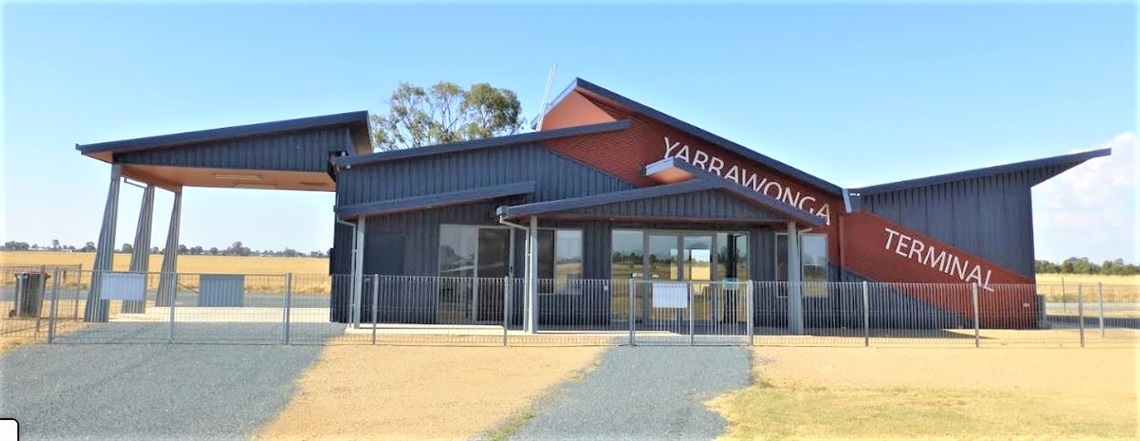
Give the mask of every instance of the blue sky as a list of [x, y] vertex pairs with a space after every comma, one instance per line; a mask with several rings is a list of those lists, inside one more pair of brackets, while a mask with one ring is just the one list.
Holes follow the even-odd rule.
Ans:
[[[554, 95], [576, 75], [843, 186], [860, 186], [1066, 153], [1112, 143], [1124, 153], [1136, 150], [1136, 7], [1130, 4], [1069, 5], [1055, 4], [557, 4], [211, 4], [3, 5], [3, 223], [0, 238], [47, 244], [53, 239], [76, 245], [96, 240], [110, 167], [76, 153], [73, 145], [355, 110], [385, 111], [384, 100], [400, 80], [426, 85], [445, 79], [465, 85], [483, 81], [517, 91], [528, 118], [538, 109], [549, 68], [558, 64]], [[1110, 164], [1035, 192], [1037, 256], [1056, 260], [1071, 255], [1137, 261], [1135, 153], [1104, 160]], [[239, 239], [252, 248], [327, 249], [331, 242], [332, 194], [191, 188], [184, 193], [183, 244], [223, 247]], [[131, 241], [142, 190], [124, 185], [116, 243]], [[162, 246], [171, 196], [159, 190], [153, 244]], [[1117, 219], [1108, 227], [1097, 219]]]

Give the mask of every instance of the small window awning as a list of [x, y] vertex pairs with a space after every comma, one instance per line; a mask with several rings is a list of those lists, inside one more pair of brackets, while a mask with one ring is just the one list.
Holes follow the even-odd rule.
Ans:
[[397, 199], [334, 207], [337, 218], [345, 219], [358, 217], [391, 214], [429, 209], [462, 204], [511, 196], [523, 195], [533, 193], [537, 187], [536, 181], [523, 181], [514, 183], [464, 190], [415, 196]]
[[[546, 215], [555, 217], [602, 218], [637, 220], [683, 220], [692, 222], [711, 221], [721, 222], [726, 221], [762, 224], [775, 224], [792, 221], [800, 225], [810, 227], [822, 225], [826, 222], [824, 218], [796, 208], [727, 180], [697, 177], [687, 181], [575, 198], [499, 207], [496, 214], [504, 218], [515, 218]], [[759, 210], [747, 211], [714, 200], [680, 201], [673, 197], [698, 194], [707, 195], [711, 193], [730, 196], [734, 200]], [[700, 213], [681, 212], [679, 216], [672, 216], [679, 205], [694, 209]], [[615, 207], [625, 203], [623, 211], [600, 211], [591, 209], [599, 207]], [[705, 204], [716, 208], [692, 207]]]

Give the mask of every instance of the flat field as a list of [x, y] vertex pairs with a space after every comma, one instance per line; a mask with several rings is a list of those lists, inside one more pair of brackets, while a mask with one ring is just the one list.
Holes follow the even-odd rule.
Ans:
[[[177, 272], [186, 273], [283, 274], [287, 273], [306, 274], [328, 274], [328, 258], [290, 257], [260, 257], [185, 255], [179, 255], [177, 262]], [[91, 270], [94, 260], [94, 253], [44, 252], [0, 251], [0, 266], [11, 265], [74, 265], [81, 264], [84, 270]], [[124, 271], [128, 269], [130, 262], [130, 254], [116, 253], [113, 260], [113, 270]], [[161, 268], [162, 254], [151, 254], [149, 258], [149, 271], [158, 272]]]
[[1137, 349], [1039, 349], [1005, 348], [983, 349], [899, 348], [787, 348], [765, 347], [753, 350], [754, 386], [713, 399], [710, 405], [723, 413], [730, 424], [725, 439], [1135, 439], [1137, 435]]

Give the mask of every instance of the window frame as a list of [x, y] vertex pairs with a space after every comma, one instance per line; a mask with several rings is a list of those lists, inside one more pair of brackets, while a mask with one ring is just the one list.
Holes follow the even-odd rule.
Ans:
[[[570, 228], [540, 227], [538, 231], [552, 231], [551, 239], [553, 243], [553, 253], [549, 268], [552, 278], [539, 278], [539, 290], [538, 295], [543, 296], [572, 295], [582, 295], [584, 290], [582, 286], [584, 267], [585, 237], [583, 228]], [[559, 244], [559, 233], [567, 231], [577, 232], [578, 236], [577, 254], [582, 264], [578, 278], [565, 277], [560, 279], [558, 272], [558, 257], [560, 249]], [[541, 248], [541, 242], [542, 234], [538, 236], [540, 243], [536, 244]], [[543, 283], [544, 279], [550, 282]]]
[[[805, 266], [808, 266], [803, 258], [804, 245], [803, 238], [808, 236], [819, 237], [823, 236], [824, 250], [824, 257], [828, 260], [823, 267], [826, 275], [829, 272], [828, 267], [830, 263], [828, 235], [827, 233], [800, 233], [796, 235], [799, 239], [800, 255], [800, 265], [801, 285], [807, 283], [818, 283], [823, 284], [826, 288], [826, 283], [830, 282], [830, 277], [825, 275], [825, 280], [820, 281], [816, 280], [809, 281], [803, 279]], [[782, 236], [785, 243], [787, 243], [788, 232], [776, 232], [773, 246], [774, 258], [773, 262], [776, 282], [788, 283], [786, 271], [782, 274], [779, 270], [782, 258], [786, 267], [787, 263], [786, 246], [785, 253], [780, 253], [778, 243]], [[831, 295], [825, 287], [821, 295], [803, 295], [803, 297], [820, 298], [826, 298]], [[778, 289], [776, 295], [777, 298], [788, 298], [788, 293], [786, 289]], [[809, 265], [814, 267], [819, 265]]]

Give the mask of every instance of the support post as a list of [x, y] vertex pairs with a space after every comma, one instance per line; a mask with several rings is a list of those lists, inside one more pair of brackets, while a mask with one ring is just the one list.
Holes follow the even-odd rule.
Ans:
[[84, 317], [86, 322], [105, 322], [108, 318], [109, 301], [102, 299], [101, 290], [101, 281], [103, 272], [112, 270], [118, 202], [121, 177], [122, 164], [112, 164], [111, 178], [95, 255], [92, 278], [87, 300]]
[[1079, 330], [1080, 347], [1085, 348], [1085, 323], [1083, 313], [1083, 285], [1078, 284], [1077, 297], [1077, 302]]
[[864, 339], [865, 347], [869, 347], [869, 340], [870, 336], [869, 327], [869, 284], [865, 279], [862, 283], [862, 303]]
[[980, 347], [980, 321], [979, 314], [978, 285], [976, 284], [971, 284], [972, 292], [972, 303], [974, 327], [974, 334], [975, 346], [976, 348]]
[[[503, 277], [504, 287], [503, 293], [504, 297], [504, 306], [502, 323], [503, 331], [503, 345], [505, 348], [508, 344], [508, 330], [510, 306], [510, 275]], [[510, 232], [513, 236], [513, 231]]]
[[1105, 320], [1104, 305], [1103, 286], [1103, 282], [1098, 282], [1098, 290], [1099, 312], [1099, 322], [1100, 334], [1101, 338], [1105, 338]]
[[57, 266], [53, 272], [53, 280], [49, 312], [49, 318], [47, 340], [48, 345], [53, 343], [56, 330], [58, 311], [58, 295], [60, 270]]
[[378, 274], [373, 274], [372, 290], [371, 317], [372, 326], [371, 341], [372, 346], [376, 344], [378, 324], [378, 311], [379, 307], [378, 303], [379, 297], [379, 284], [380, 280]]
[[42, 293], [46, 292], [47, 283], [46, 272], [46, 265], [41, 265], [39, 271], [40, 276], [39, 281], [39, 285], [37, 288], [41, 296], [36, 302], [35, 308], [36, 330], [37, 335], [40, 331], [41, 326], [42, 308], [44, 299], [42, 297]]
[[[155, 186], [148, 184], [144, 190], [131, 256], [129, 267], [128, 271], [136, 273], [149, 273], [149, 257], [150, 253]], [[145, 313], [146, 303], [146, 294], [142, 301], [123, 301], [121, 309], [121, 313]], [[146, 284], [149, 285], [149, 275], [146, 275]], [[177, 254], [177, 245], [173, 250]]]
[[690, 347], [695, 344], [694, 303], [693, 287], [691, 282], [687, 282], [687, 306], [688, 330]]
[[635, 335], [636, 322], [635, 311], [635, 303], [636, 287], [635, 280], [631, 277], [628, 282], [629, 288], [629, 295], [628, 293], [629, 301], [628, 309], [629, 317], [629, 346], [636, 346]]
[[356, 226], [354, 234], [353, 255], [353, 285], [351, 303], [351, 321], [353, 329], [358, 329], [360, 324], [361, 316], [361, 309], [363, 290], [363, 267], [364, 253], [365, 231], [365, 217], [359, 217], [356, 221]]
[[175, 315], [177, 296], [177, 290], [175, 290], [170, 293], [169, 304], [169, 318], [168, 339], [168, 343], [173, 343], [174, 339], [175, 327]]
[[282, 344], [288, 345], [290, 341], [291, 302], [292, 286], [292, 273], [286, 273], [284, 277], [284, 289], [282, 331]]
[[537, 217], [532, 216], [530, 219], [530, 227], [528, 231], [528, 244], [529, 248], [528, 263], [529, 272], [528, 289], [528, 295], [530, 302], [530, 307], [527, 319], [529, 326], [527, 332], [533, 334], [538, 332], [539, 301], [538, 288], [538, 223]]
[[168, 230], [160, 273], [159, 289], [156, 300], [156, 306], [166, 306], [173, 307], [177, 289], [177, 261], [178, 255], [177, 250], [179, 242], [182, 190], [174, 191], [174, 197]]
[[754, 345], [754, 337], [755, 332], [754, 327], [754, 316], [755, 312], [754, 295], [754, 281], [750, 280], [746, 282], [746, 305], [747, 313], [746, 322], [749, 345]]
[[787, 226], [788, 280], [788, 327], [791, 335], [804, 335], [803, 303], [802, 299], [800, 243], [797, 227], [794, 222], [788, 222]]

